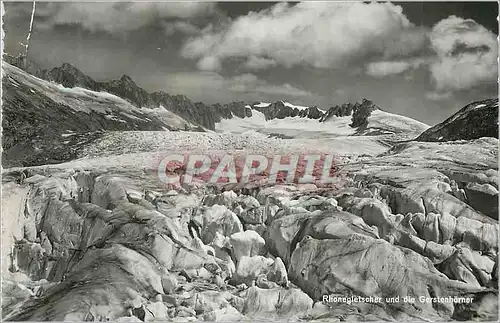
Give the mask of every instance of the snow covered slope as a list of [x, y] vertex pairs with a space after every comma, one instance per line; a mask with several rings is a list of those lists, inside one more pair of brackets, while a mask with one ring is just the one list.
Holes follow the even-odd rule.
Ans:
[[420, 134], [429, 128], [429, 125], [423, 123], [411, 118], [379, 110], [374, 110], [367, 119], [369, 123], [363, 133], [375, 133], [379, 132], [382, 134], [397, 134], [414, 137]]

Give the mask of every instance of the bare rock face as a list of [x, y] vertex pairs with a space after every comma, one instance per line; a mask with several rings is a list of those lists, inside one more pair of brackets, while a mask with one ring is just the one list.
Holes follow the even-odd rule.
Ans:
[[[85, 144], [94, 141], [102, 135], [101, 131], [126, 130], [162, 130], [171, 128], [171, 125], [165, 123], [156, 117], [145, 113], [123, 99], [105, 93], [77, 91], [76, 94], [62, 90], [55, 84], [39, 80], [4, 62], [3, 95], [3, 144], [4, 152], [2, 156], [4, 164], [9, 167], [39, 165], [64, 162], [76, 158], [76, 151]], [[20, 105], [24, 109], [17, 109]]]

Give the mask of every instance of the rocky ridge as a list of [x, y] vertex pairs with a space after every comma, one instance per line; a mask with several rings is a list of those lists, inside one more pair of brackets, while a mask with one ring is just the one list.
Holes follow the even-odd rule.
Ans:
[[432, 127], [420, 135], [416, 140], [421, 141], [445, 141], [465, 139], [467, 140], [476, 139], [483, 137], [493, 137], [498, 138], [498, 98], [474, 102], [469, 104], [447, 119], [440, 123]]
[[117, 97], [84, 90], [75, 92], [65, 91], [59, 86], [34, 78], [13, 66], [3, 63], [3, 105], [3, 156], [4, 166], [21, 165], [36, 165], [60, 162], [73, 159], [77, 150], [83, 145], [99, 136], [101, 131], [126, 130], [167, 130], [172, 127], [158, 118], [136, 108], [126, 101]]
[[266, 119], [266, 120], [279, 119], [283, 119], [289, 117], [298, 117], [312, 119], [319, 119], [323, 116], [323, 112], [316, 107], [307, 107], [300, 109], [295, 106], [286, 104], [282, 101], [276, 101], [278, 102], [261, 105], [263, 104], [254, 103], [251, 108], [263, 113]]

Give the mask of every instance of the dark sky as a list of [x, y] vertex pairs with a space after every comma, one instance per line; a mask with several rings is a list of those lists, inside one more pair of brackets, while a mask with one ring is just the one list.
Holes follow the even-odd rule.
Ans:
[[[174, 94], [184, 94], [194, 100], [209, 103], [243, 100], [248, 102], [284, 100], [303, 105], [316, 105], [324, 109], [332, 105], [369, 98], [385, 110], [411, 117], [430, 124], [439, 122], [470, 102], [497, 95], [497, 63], [498, 3], [491, 2], [334, 3], [319, 2], [305, 3], [245, 2], [195, 3], [38, 3], [28, 57], [46, 69], [69, 62], [97, 80], [113, 79], [127, 74], [148, 91], [162, 90]], [[5, 3], [4, 29], [6, 33], [4, 50], [11, 54], [18, 54], [28, 31], [32, 3]]]

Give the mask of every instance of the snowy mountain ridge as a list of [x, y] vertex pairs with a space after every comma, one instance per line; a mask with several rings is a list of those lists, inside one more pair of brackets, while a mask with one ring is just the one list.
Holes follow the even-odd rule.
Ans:
[[250, 116], [223, 119], [215, 125], [216, 132], [233, 133], [239, 133], [254, 132], [286, 138], [313, 138], [361, 135], [374, 136], [387, 136], [396, 135], [404, 139], [413, 139], [429, 128], [429, 125], [407, 117], [383, 111], [370, 101], [365, 99], [361, 103], [349, 104], [344, 105], [347, 109], [337, 106], [332, 107], [326, 112], [321, 111], [316, 107], [309, 107], [296, 105], [283, 101], [272, 103], [259, 102], [245, 107], [251, 111]]
[[[272, 103], [264, 102], [257, 102], [249, 104], [240, 101], [226, 104], [207, 104], [192, 101], [184, 95], [171, 95], [161, 91], [149, 93], [140, 87], [127, 75], [123, 75], [120, 79], [103, 82], [97, 82], [70, 64], [66, 63], [46, 71], [31, 62], [26, 62], [15, 57], [4, 55], [4, 61], [19, 68], [24, 69], [30, 74], [41, 79], [59, 84], [61, 88], [80, 88], [98, 92], [106, 92], [117, 96], [140, 109], [144, 109], [157, 115], [169, 116], [167, 122], [172, 122], [181, 130], [196, 128], [200, 131], [204, 130], [215, 130], [216, 124], [225, 119], [231, 119], [235, 117], [244, 118], [251, 117], [251, 113], [255, 110], [264, 114], [266, 120], [281, 119], [292, 117], [306, 118], [323, 121], [335, 115], [340, 117], [339, 110], [347, 107], [349, 114], [353, 111], [360, 111], [359, 116], [354, 115], [353, 123], [355, 127], [362, 126], [371, 110], [378, 109], [369, 99], [356, 104], [348, 103], [340, 106], [333, 106], [326, 110], [315, 106], [307, 106], [296, 104], [283, 100]], [[170, 113], [162, 112], [167, 109]]]

